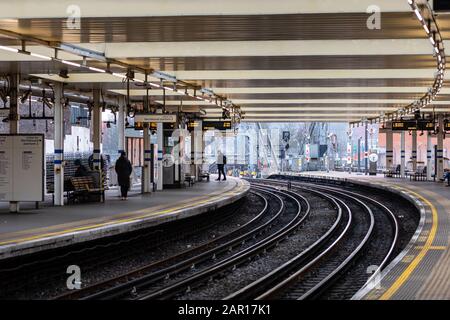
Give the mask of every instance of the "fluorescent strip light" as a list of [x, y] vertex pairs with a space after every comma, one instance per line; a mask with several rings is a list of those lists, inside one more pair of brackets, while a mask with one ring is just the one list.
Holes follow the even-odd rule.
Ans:
[[162, 87], [158, 84], [155, 84], [150, 82], [148, 83], [151, 87], [152, 86], [156, 88], [160, 88]]
[[0, 46], [0, 49], [3, 50], [11, 52], [17, 53], [20, 51], [17, 49], [5, 46]]
[[430, 32], [428, 26], [425, 24], [423, 24], [423, 28], [424, 28], [427, 34], [431, 33]]
[[419, 11], [417, 10], [419, 9], [415, 9], [414, 11], [419, 20], [422, 21], [423, 19]]
[[134, 78], [133, 81], [141, 83], [142, 83], [146, 82], [143, 80]]
[[68, 65], [69, 65], [77, 67], [81, 67], [81, 66], [80, 64], [65, 60], [61, 60], [62, 63]]
[[93, 67], [88, 67], [89, 70], [102, 73], [106, 73], [106, 70], [101, 69]]
[[432, 38], [434, 37], [429, 37], [430, 42], [434, 45], [433, 46], [436, 44], [434, 39]]
[[128, 76], [117, 73], [112, 73], [113, 76], [118, 77], [124, 79], [128, 78], [126, 77]]
[[31, 52], [30, 51], [30, 56], [31, 56], [42, 59], [50, 61], [51, 60], [53, 59], [50, 57], [35, 53]]
[[439, 51], [438, 47], [434, 47], [434, 48], [437, 54], [438, 52], [438, 55], [440, 51]]

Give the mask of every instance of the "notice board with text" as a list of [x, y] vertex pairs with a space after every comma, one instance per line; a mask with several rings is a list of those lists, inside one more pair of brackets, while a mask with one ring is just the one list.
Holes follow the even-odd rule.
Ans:
[[45, 149], [45, 139], [43, 134], [0, 134], [0, 201], [27, 202], [31, 202], [44, 201]]

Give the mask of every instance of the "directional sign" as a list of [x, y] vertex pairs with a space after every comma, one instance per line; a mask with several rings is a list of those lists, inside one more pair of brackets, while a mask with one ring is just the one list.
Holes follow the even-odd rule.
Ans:
[[152, 122], [159, 123], [174, 123], [178, 120], [176, 114], [136, 114], [135, 117], [135, 122], [141, 122], [148, 123]]

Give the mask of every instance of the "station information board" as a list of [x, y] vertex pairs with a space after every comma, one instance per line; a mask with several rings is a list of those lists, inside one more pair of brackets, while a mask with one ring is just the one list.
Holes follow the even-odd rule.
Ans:
[[446, 131], [450, 131], [450, 121], [446, 120], [444, 122], [444, 130]]
[[448, 0], [434, 0], [433, 3], [433, 9], [436, 11], [450, 11], [450, 1]]
[[43, 134], [22, 134], [12, 135], [2, 134], [0, 137], [0, 201], [31, 202], [44, 201], [44, 179], [45, 139]]
[[203, 130], [218, 130], [223, 131], [232, 129], [232, 126], [231, 121], [203, 121]]
[[434, 121], [430, 120], [399, 120], [395, 121], [392, 121], [392, 130], [395, 131], [407, 131], [411, 130], [415, 131], [416, 130], [431, 131], [435, 129]]
[[200, 122], [198, 121], [189, 121], [187, 125], [188, 130], [192, 131], [193, 130], [194, 130], [200, 126]]
[[[137, 130], [143, 130], [144, 128], [144, 122], [136, 122], [135, 120], [134, 129]], [[155, 122], [151, 122], [150, 121], [149, 126], [150, 131], [156, 131], [157, 129], [157, 123]]]

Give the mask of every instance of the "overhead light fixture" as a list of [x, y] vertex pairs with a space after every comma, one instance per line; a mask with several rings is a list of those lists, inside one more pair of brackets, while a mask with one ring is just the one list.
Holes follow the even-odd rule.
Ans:
[[149, 85], [154, 87], [156, 88], [160, 88], [162, 87], [158, 84], [153, 83], [149, 82], [148, 83]]
[[61, 60], [62, 63], [68, 65], [76, 67], [81, 67], [81, 64], [72, 62], [70, 61], [65, 60]]
[[116, 77], [123, 78], [121, 79], [126, 79], [127, 77], [127, 76], [122, 74], [116, 73], [113, 72], [112, 75]]
[[93, 67], [88, 67], [89, 70], [101, 73], [106, 73], [106, 70], [101, 69]]
[[18, 49], [5, 46], [1, 46], [0, 44], [0, 50], [9, 51], [9, 52], [18, 53], [19, 51]]
[[29, 54], [34, 57], [45, 60], [50, 61], [52, 60], [52, 58], [47, 56], [31, 52]]
[[423, 18], [418, 9], [416, 8], [414, 11], [416, 15], [420, 22], [421, 21], [422, 23], [423, 19]]

